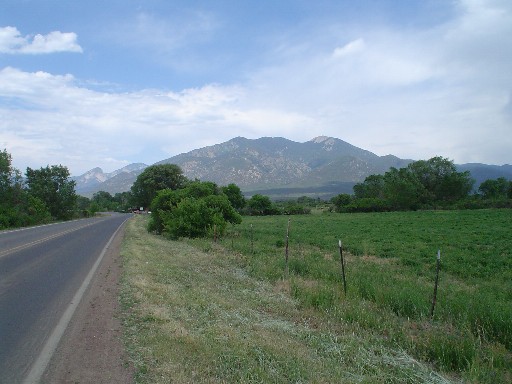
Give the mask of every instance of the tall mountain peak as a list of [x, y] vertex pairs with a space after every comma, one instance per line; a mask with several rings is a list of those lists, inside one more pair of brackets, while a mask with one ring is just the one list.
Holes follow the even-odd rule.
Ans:
[[328, 140], [331, 141], [337, 140], [331, 137], [325, 136], [318, 136], [309, 141], [316, 143], [322, 143]]
[[110, 173], [104, 173], [102, 169], [99, 167], [94, 168], [87, 172], [79, 176], [71, 178], [76, 182], [76, 192], [80, 195], [90, 197], [96, 192], [101, 191], [109, 192], [113, 195], [118, 192], [123, 192], [128, 191], [138, 175], [148, 166], [142, 163], [133, 163]]
[[381, 164], [379, 156], [338, 139], [326, 136], [320, 136], [304, 143], [295, 142], [281, 137], [263, 137], [256, 139], [237, 137], [226, 142], [175, 156], [156, 164], [172, 163], [179, 165], [187, 178], [213, 181], [220, 185], [235, 183], [243, 190], [258, 190], [288, 186], [319, 185], [341, 181], [353, 184], [362, 181], [370, 173], [383, 173], [391, 166], [399, 166], [409, 163], [406, 161]]

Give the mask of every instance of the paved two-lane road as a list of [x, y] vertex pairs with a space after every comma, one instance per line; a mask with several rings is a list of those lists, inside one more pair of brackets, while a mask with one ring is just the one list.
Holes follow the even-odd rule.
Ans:
[[78, 290], [84, 287], [84, 281], [114, 234], [127, 219], [129, 215], [113, 214], [105, 217], [80, 220], [14, 231], [0, 232], [0, 383], [21, 383], [40, 361], [41, 350], [50, 343], [58, 324], [62, 325], [63, 314], [68, 311]]

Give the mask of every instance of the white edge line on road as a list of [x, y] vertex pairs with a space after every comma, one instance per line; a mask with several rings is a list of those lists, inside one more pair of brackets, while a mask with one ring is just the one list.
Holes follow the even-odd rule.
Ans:
[[74, 296], [70, 304], [65, 311], [57, 324], [38, 357], [33, 364], [28, 374], [22, 384], [36, 384], [40, 382], [41, 378], [55, 351], [73, 315], [90, 283], [108, 248], [121, 228], [128, 219], [126, 219], [117, 229], [111, 237], [103, 249], [100, 255], [89, 272], [82, 284]]

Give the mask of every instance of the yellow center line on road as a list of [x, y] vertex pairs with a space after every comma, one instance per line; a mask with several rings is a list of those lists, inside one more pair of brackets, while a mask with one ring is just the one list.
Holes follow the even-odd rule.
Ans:
[[26, 249], [53, 239], [67, 234], [87, 227], [95, 224], [98, 222], [94, 222], [82, 226], [65, 231], [40, 239], [34, 241], [29, 243], [25, 244], [12, 248], [0, 252], [0, 259], [10, 254], [21, 250]]

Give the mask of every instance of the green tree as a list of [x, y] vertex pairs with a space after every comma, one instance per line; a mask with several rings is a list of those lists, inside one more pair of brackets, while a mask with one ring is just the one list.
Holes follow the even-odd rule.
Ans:
[[215, 194], [204, 197], [204, 200], [211, 213], [215, 216], [219, 216], [220, 220], [214, 220], [214, 224], [221, 225], [224, 230], [226, 223], [236, 224], [240, 224], [242, 220], [241, 215], [235, 210], [227, 196], [223, 194]]
[[397, 169], [392, 167], [384, 176], [384, 194], [385, 198], [393, 209], [398, 210], [414, 210], [419, 208], [424, 199], [425, 193], [425, 188], [415, 176], [405, 168]]
[[264, 215], [271, 215], [277, 213], [277, 211], [271, 201], [269, 197], [259, 194], [254, 194], [247, 202], [247, 206], [249, 214], [257, 216]]
[[185, 194], [187, 196], [197, 198], [203, 198], [207, 196], [221, 194], [221, 190], [216, 183], [207, 181], [207, 182], [196, 181], [191, 182], [184, 188], [182, 188], [181, 194]]
[[0, 196], [2, 200], [9, 194], [12, 183], [13, 173], [14, 175], [14, 170], [11, 165], [12, 159], [10, 154], [4, 149], [3, 151], [0, 151]]
[[483, 198], [488, 199], [499, 199], [508, 198], [509, 192], [511, 182], [507, 181], [503, 176], [499, 178], [494, 180], [492, 179], [488, 179], [481, 183], [478, 190], [482, 195]]
[[168, 216], [168, 212], [172, 211], [185, 196], [177, 190], [165, 189], [157, 192], [156, 196], [153, 200], [150, 207], [152, 213], [148, 225], [148, 230], [153, 231], [159, 234], [163, 233], [164, 227], [164, 220], [166, 220]]
[[407, 168], [424, 187], [423, 203], [446, 202], [454, 202], [468, 196], [473, 186], [474, 181], [470, 177], [470, 173], [466, 171], [461, 173], [457, 172], [455, 164], [448, 159], [438, 156], [425, 161], [425, 160], [416, 161], [408, 165]]
[[240, 189], [236, 184], [232, 183], [230, 184], [221, 188], [223, 193], [227, 196], [232, 205], [235, 209], [240, 210], [244, 208], [246, 204], [246, 200]]
[[[347, 210], [354, 211], [360, 210], [369, 211], [375, 206], [375, 210], [402, 210], [417, 209], [430, 206], [452, 204], [467, 197], [472, 189], [474, 181], [470, 177], [469, 172], [457, 172], [456, 167], [451, 160], [440, 157], [434, 157], [430, 159], [412, 162], [407, 167], [398, 169], [392, 168], [383, 175], [369, 175], [363, 183], [359, 183], [354, 186], [354, 194], [356, 198]], [[364, 202], [360, 201], [365, 198]]]
[[333, 203], [335, 207], [336, 212], [343, 212], [348, 205], [352, 202], [352, 196], [348, 194], [339, 194], [331, 199], [331, 203]]
[[91, 201], [89, 198], [79, 195], [78, 194], [75, 204], [75, 208], [76, 212], [78, 212], [80, 216], [84, 217], [88, 217], [90, 214], [90, 209]]
[[205, 236], [209, 228], [213, 223], [209, 210], [204, 200], [190, 197], [185, 197], [179, 201], [175, 207], [169, 211], [161, 212], [163, 219], [163, 233], [172, 239], [177, 239], [180, 237], [188, 237], [193, 238]]
[[93, 201], [90, 202], [88, 213], [89, 211], [89, 215], [93, 216], [97, 213], [103, 210], [97, 202]]
[[75, 192], [75, 182], [69, 179], [70, 174], [66, 166], [59, 165], [54, 165], [36, 170], [27, 167], [26, 176], [26, 184], [30, 195], [37, 198], [45, 204], [53, 218], [63, 220], [70, 219], [73, 215], [77, 196]]
[[33, 225], [47, 223], [51, 222], [51, 217], [50, 213], [45, 205], [41, 200], [36, 197], [27, 194], [27, 199], [25, 202], [25, 209], [22, 210], [27, 213], [29, 219], [22, 225]]
[[24, 189], [21, 174], [17, 169], [12, 166], [12, 159], [10, 154], [4, 149], [0, 154], [0, 228], [7, 228], [27, 226], [32, 225], [49, 222], [51, 218], [48, 210], [44, 203], [39, 199], [28, 194], [28, 192]]
[[92, 203], [96, 203], [98, 208], [98, 211], [114, 211], [118, 205], [114, 199], [114, 198], [109, 192], [103, 191], [99, 191], [95, 193], [94, 193], [92, 198], [91, 201]]
[[149, 207], [152, 201], [156, 196], [158, 191], [166, 189], [176, 190], [185, 186], [187, 182], [187, 178], [184, 176], [180, 167], [174, 164], [162, 164], [148, 167], [139, 175], [131, 188], [132, 200], [134, 205], [138, 207]]
[[370, 175], [366, 177], [363, 183], [356, 184], [353, 188], [355, 197], [358, 198], [384, 198], [384, 175], [374, 175]]
[[113, 199], [116, 204], [116, 208], [115, 210], [119, 212], [124, 212], [128, 211], [131, 207], [132, 196], [131, 192], [127, 191], [119, 193], [117, 193], [114, 195]]
[[44, 203], [39, 199], [30, 195], [25, 191], [23, 191], [23, 200], [19, 203], [15, 205], [2, 205], [0, 212], [0, 229], [9, 228], [13, 228], [29, 226], [39, 224], [51, 222], [51, 217], [49, 212]]
[[22, 198], [22, 181], [21, 174], [17, 169], [12, 166], [12, 157], [5, 149], [0, 152], [0, 205], [15, 205], [21, 202]]

